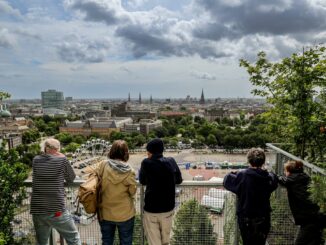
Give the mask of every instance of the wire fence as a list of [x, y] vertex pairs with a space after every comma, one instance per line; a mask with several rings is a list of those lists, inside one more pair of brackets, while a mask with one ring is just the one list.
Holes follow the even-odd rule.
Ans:
[[[242, 244], [240, 234], [237, 226], [236, 211], [236, 196], [224, 189], [221, 182], [199, 181], [186, 181], [176, 188], [176, 205], [172, 231], [171, 234], [171, 245], [238, 245]], [[271, 198], [272, 213], [271, 216], [271, 229], [267, 241], [267, 245], [293, 245], [298, 228], [294, 223], [288, 203], [286, 190], [279, 187], [273, 194]], [[66, 188], [66, 200], [67, 208], [74, 216], [75, 222], [79, 231], [83, 245], [101, 245], [101, 234], [99, 225], [96, 217], [90, 218], [85, 212], [81, 211], [81, 215], [75, 215], [76, 205], [75, 201], [77, 189], [82, 180], [74, 182], [73, 186]], [[26, 182], [28, 197], [17, 211], [13, 224], [13, 228], [16, 239], [23, 245], [36, 244], [35, 239], [35, 233], [30, 213], [30, 206], [31, 182]], [[139, 185], [135, 199], [136, 211], [133, 244], [138, 245], [145, 245], [147, 244], [142, 225], [142, 209], [144, 197], [143, 187]], [[282, 174], [284, 163], [290, 159], [298, 160], [298, 158], [268, 143], [268, 147], [271, 149], [270, 160], [270, 167], [278, 174]], [[324, 171], [308, 163], [304, 162], [305, 166], [305, 172], [325, 175]], [[59, 244], [65, 244], [57, 233], [53, 232], [50, 239], [50, 245]], [[114, 244], [118, 245], [118, 238]]]

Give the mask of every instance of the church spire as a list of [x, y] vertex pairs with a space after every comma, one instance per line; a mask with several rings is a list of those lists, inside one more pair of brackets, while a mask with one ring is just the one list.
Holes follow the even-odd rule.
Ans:
[[200, 101], [200, 104], [205, 104], [205, 101], [203, 89], [202, 90]]

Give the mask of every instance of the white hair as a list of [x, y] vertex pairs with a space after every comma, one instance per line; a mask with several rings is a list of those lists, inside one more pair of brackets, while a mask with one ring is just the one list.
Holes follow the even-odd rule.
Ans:
[[44, 145], [44, 149], [47, 148], [54, 149], [59, 151], [60, 149], [60, 142], [58, 140], [51, 138], [46, 140], [45, 139]]

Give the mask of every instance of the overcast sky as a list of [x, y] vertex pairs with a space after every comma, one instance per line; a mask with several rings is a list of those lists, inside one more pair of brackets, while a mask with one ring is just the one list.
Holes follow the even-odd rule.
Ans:
[[250, 84], [245, 70], [239, 67], [239, 58], [245, 58], [253, 61], [259, 51], [264, 50], [273, 61], [302, 50], [302, 47], [326, 42], [326, 0], [320, 0], [142, 0], [0, 0], [0, 89], [11, 93], [13, 98], [40, 98], [41, 91], [52, 89], [63, 91], [65, 96], [72, 96], [76, 98], [127, 98], [129, 92], [135, 99], [141, 91], [142, 98], [167, 98], [200, 97], [202, 87], [206, 97], [252, 97]]

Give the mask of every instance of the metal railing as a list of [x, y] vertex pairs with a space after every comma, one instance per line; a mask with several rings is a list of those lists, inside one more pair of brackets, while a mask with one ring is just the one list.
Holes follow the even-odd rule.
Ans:
[[[181, 241], [189, 239], [193, 241], [193, 244], [208, 244], [206, 245], [227, 244], [231, 245], [238, 244], [236, 239], [229, 239], [229, 242], [225, 242], [225, 237], [237, 237], [237, 232], [235, 218], [230, 219], [230, 217], [235, 217], [234, 200], [234, 195], [224, 190], [221, 182], [201, 181], [184, 181], [181, 185], [177, 186], [176, 195], [175, 221], [179, 218], [178, 222], [174, 222], [173, 229], [171, 235], [172, 241], [171, 243], [176, 245]], [[32, 222], [32, 218], [29, 212], [30, 204], [29, 202], [30, 198], [27, 198], [17, 213], [13, 226], [16, 237], [25, 239], [23, 244], [35, 244], [35, 233]], [[83, 245], [101, 245], [101, 234], [99, 225], [96, 217], [90, 218], [82, 209], [81, 216], [73, 215], [80, 234]], [[143, 245], [147, 244], [144, 234], [142, 223], [142, 209], [144, 197], [143, 187], [139, 184], [135, 198], [136, 214], [133, 244], [138, 245]], [[66, 205], [68, 210], [73, 214], [76, 209], [76, 205], [75, 200], [78, 187], [84, 180], [78, 180], [66, 188]], [[50, 245], [59, 244], [66, 244], [54, 230], [50, 240]], [[26, 181], [27, 192], [31, 194], [31, 181]], [[183, 234], [179, 232], [184, 229], [191, 230], [190, 234]], [[185, 215], [180, 216], [179, 211]]]
[[[221, 182], [201, 181], [184, 181], [181, 185], [177, 187], [176, 198], [176, 205], [173, 229], [171, 235], [171, 245], [185, 244], [190, 245], [238, 245], [242, 244], [236, 220], [236, 199], [234, 195], [224, 190]], [[278, 188], [271, 198], [271, 205], [273, 210], [271, 216], [271, 229], [267, 241], [268, 245], [293, 245], [298, 228], [294, 223], [288, 203], [286, 192], [285, 188]], [[19, 208], [13, 224], [13, 226], [16, 238], [21, 239], [23, 244], [35, 244], [35, 234], [29, 209], [30, 209], [28, 197]], [[101, 245], [101, 232], [96, 218], [89, 219], [83, 211], [81, 216], [73, 215], [81, 237], [83, 245]], [[142, 209], [144, 197], [143, 187], [139, 184], [135, 198], [136, 216], [133, 244], [138, 245], [147, 245], [142, 224]], [[290, 159], [297, 160], [302, 160], [272, 144], [267, 144], [269, 150], [268, 157], [269, 163], [277, 174], [283, 174], [283, 167], [285, 162]], [[84, 181], [78, 180], [70, 186], [66, 188], [66, 198], [67, 208], [73, 213], [76, 208], [75, 200], [77, 188]], [[305, 171], [309, 174], [314, 173], [325, 175], [325, 171], [303, 160], [305, 167]], [[65, 244], [56, 232], [53, 232], [50, 241], [50, 245], [59, 244]], [[26, 185], [29, 195], [31, 192], [31, 181], [27, 181]]]

